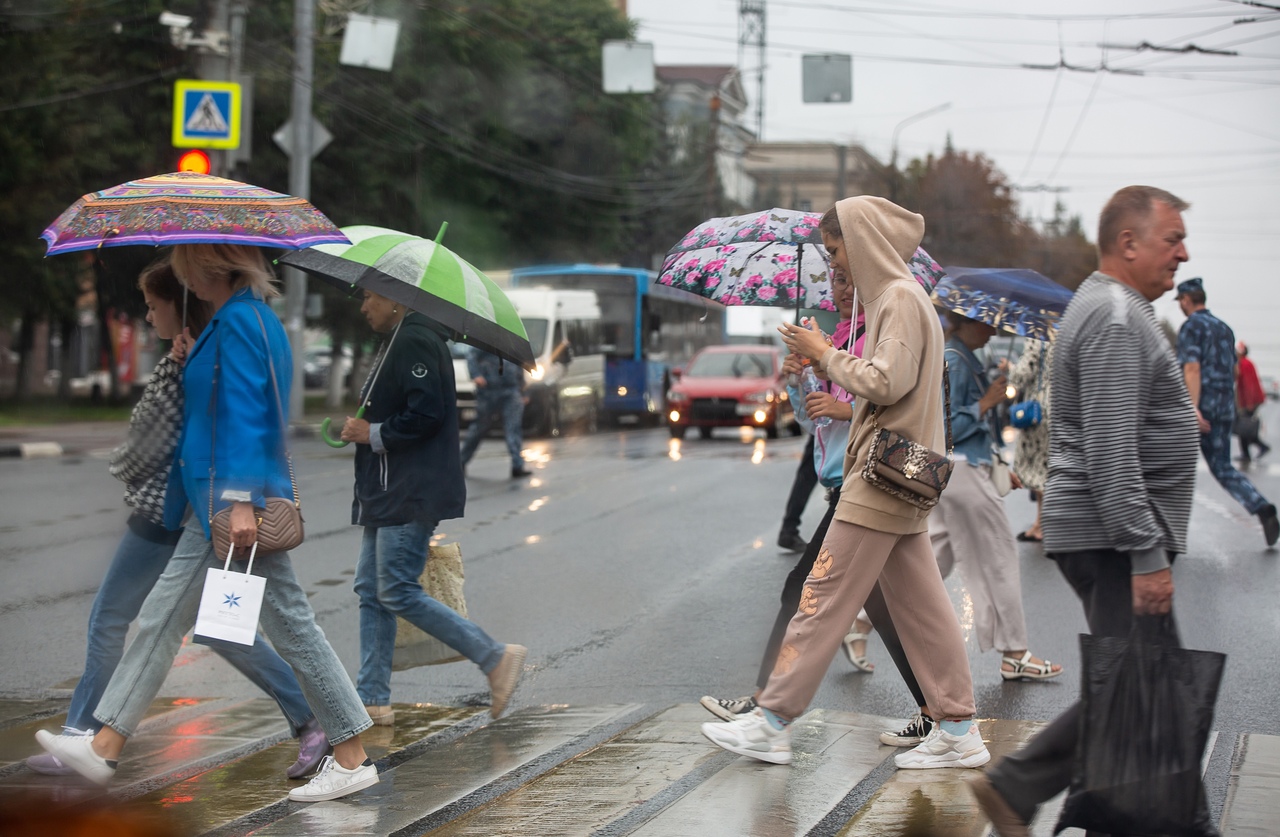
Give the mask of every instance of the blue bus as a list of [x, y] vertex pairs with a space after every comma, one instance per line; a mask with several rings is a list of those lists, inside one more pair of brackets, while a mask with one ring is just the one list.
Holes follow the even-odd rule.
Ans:
[[671, 369], [684, 366], [699, 348], [724, 343], [724, 306], [655, 282], [656, 272], [638, 268], [585, 264], [522, 267], [511, 271], [510, 282], [512, 289], [545, 288], [555, 290], [591, 291], [596, 295], [600, 316], [598, 350], [603, 357], [604, 377], [600, 411], [607, 420], [630, 415], [654, 425], [661, 422], [666, 413], [666, 394], [672, 378]]

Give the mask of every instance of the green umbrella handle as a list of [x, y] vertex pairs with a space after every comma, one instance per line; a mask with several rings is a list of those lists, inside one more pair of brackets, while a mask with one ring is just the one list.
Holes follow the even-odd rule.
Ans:
[[[321, 424], [321, 435], [324, 442], [328, 445], [334, 448], [342, 448], [350, 443], [340, 439], [333, 439], [329, 434], [329, 429], [331, 425], [331, 419], [326, 417]], [[365, 411], [365, 405], [362, 405], [356, 412], [355, 418], [362, 418]]]

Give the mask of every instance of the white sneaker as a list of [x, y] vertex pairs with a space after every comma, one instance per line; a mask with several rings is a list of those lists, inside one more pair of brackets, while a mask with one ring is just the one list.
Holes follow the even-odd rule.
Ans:
[[292, 789], [288, 795], [289, 800], [299, 802], [316, 802], [337, 799], [375, 785], [380, 781], [376, 767], [371, 761], [350, 770], [344, 768], [331, 756], [326, 756], [316, 774], [306, 785]]
[[774, 728], [765, 717], [761, 708], [756, 709], [727, 723], [705, 723], [701, 725], [702, 734], [713, 743], [728, 751], [773, 764], [791, 764], [790, 725], [780, 730]]
[[92, 748], [94, 733], [90, 732], [57, 735], [46, 730], [37, 730], [36, 735], [37, 742], [63, 765], [99, 785], [106, 785], [116, 773], [116, 764], [105, 759], [95, 753]]
[[943, 730], [941, 723], [936, 723], [926, 739], [913, 749], [895, 756], [894, 760], [899, 769], [965, 768], [978, 767], [990, 762], [990, 755], [979, 733], [976, 723], [971, 722], [967, 733], [959, 736], [950, 734]]

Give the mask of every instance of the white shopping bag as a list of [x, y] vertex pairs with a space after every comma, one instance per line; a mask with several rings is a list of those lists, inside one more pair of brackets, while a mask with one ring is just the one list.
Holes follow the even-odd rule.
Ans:
[[257, 547], [256, 542], [251, 550], [245, 574], [228, 570], [235, 547], [231, 545], [223, 569], [208, 568], [199, 608], [195, 628], [196, 635], [252, 646], [255, 641], [265, 586], [265, 578], [251, 575], [252, 566]]

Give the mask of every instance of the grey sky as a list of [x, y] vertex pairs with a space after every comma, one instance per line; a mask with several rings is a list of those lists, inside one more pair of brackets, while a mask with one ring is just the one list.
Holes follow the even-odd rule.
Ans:
[[[1081, 216], [1093, 239], [1100, 207], [1114, 189], [1137, 182], [1162, 187], [1193, 203], [1186, 219], [1191, 260], [1177, 277], [1204, 276], [1210, 307], [1251, 344], [1264, 373], [1280, 374], [1280, 303], [1274, 247], [1280, 202], [1280, 13], [1227, 0], [1043, 0], [1033, 3], [986, 0], [768, 0], [764, 139], [857, 142], [887, 161], [894, 127], [908, 117], [949, 101], [950, 109], [904, 127], [899, 138], [899, 159], [941, 151], [949, 132], [957, 149], [986, 153], [1017, 184], [1065, 187], [1063, 194], [1021, 192], [1024, 215], [1050, 216], [1055, 198]], [[628, 15], [640, 22], [638, 40], [653, 42], [658, 64], [737, 64], [738, 1], [734, 0], [628, 0]], [[800, 55], [823, 51], [854, 55], [854, 102], [842, 105], [805, 105], [800, 102]], [[1238, 51], [1238, 56], [1104, 49], [1100, 46], [1145, 43]], [[1071, 66], [1142, 70], [1144, 76], [1017, 68], [1022, 64], [1056, 65], [1060, 56]], [[1158, 312], [1178, 325], [1182, 318], [1170, 296], [1157, 302]], [[755, 100], [754, 51], [743, 62], [748, 94]]]

